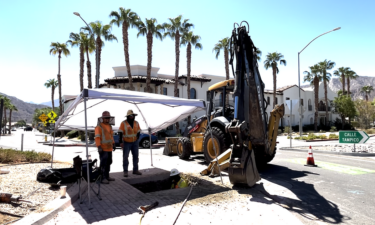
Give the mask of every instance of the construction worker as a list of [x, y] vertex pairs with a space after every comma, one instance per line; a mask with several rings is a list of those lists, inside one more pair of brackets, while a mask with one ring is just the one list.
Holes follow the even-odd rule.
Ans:
[[119, 135], [123, 137], [123, 141], [124, 142], [119, 145], [123, 148], [123, 165], [124, 177], [128, 177], [128, 167], [129, 163], [128, 156], [129, 158], [129, 153], [131, 150], [133, 161], [133, 174], [138, 175], [142, 175], [142, 173], [138, 170], [139, 154], [139, 144], [140, 128], [139, 123], [135, 120], [135, 116], [137, 116], [137, 114], [133, 113], [133, 110], [128, 110], [126, 116], [127, 119], [122, 122], [118, 131]]
[[176, 169], [172, 169], [170, 174], [171, 188], [172, 189], [184, 188], [188, 187], [188, 182], [181, 177], [180, 176], [180, 172]]
[[102, 184], [109, 184], [109, 181], [113, 181], [116, 179], [109, 177], [110, 167], [112, 163], [112, 152], [114, 148], [113, 146], [115, 143], [113, 137], [113, 132], [112, 127], [110, 124], [110, 120], [113, 120], [113, 118], [107, 110], [102, 113], [102, 117], [98, 118], [98, 125], [95, 129], [95, 142], [98, 149], [99, 154], [100, 158], [100, 165], [102, 173]]

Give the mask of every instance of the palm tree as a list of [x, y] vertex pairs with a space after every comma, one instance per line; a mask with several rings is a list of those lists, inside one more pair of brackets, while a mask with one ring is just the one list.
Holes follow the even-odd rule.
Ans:
[[262, 52], [260, 49], [255, 47], [254, 53], [255, 53], [257, 57], [257, 61], [260, 61], [261, 60]]
[[[91, 63], [89, 59], [89, 53], [91, 54], [95, 49], [95, 42], [93, 38], [93, 35], [89, 35], [88, 33], [84, 33], [84, 35], [81, 35], [81, 45], [83, 45], [84, 53], [86, 53], [87, 60], [86, 64], [87, 68], [88, 86], [89, 89], [93, 88], [92, 87], [91, 68]], [[86, 30], [85, 28], [81, 28], [82, 30]]]
[[[105, 39], [103, 40], [110, 41], [117, 40], [117, 37], [112, 34], [111, 33], [111, 25], [103, 25], [101, 21], [95, 21], [97, 22], [92, 22], [88, 25], [91, 27], [92, 34], [96, 36], [95, 45], [96, 43], [96, 48], [95, 55], [97, 60], [96, 61], [96, 66], [98, 74], [96, 74], [96, 85], [100, 79], [100, 71], [101, 55], [102, 47], [104, 46], [104, 42], [102, 41], [101, 37]], [[90, 27], [83, 27], [82, 29], [88, 32], [90, 31]]]
[[316, 65], [309, 67], [310, 68], [310, 72], [308, 71], [304, 71], [304, 75], [305, 73], [306, 75], [304, 78], [304, 82], [310, 82], [310, 85], [314, 87], [314, 102], [315, 106], [314, 117], [314, 130], [317, 131], [318, 117], [318, 105], [319, 95], [318, 97], [319, 91], [319, 82], [322, 81], [322, 77], [320, 73], [319, 67], [316, 63]]
[[194, 35], [192, 31], [191, 31], [183, 34], [181, 40], [181, 45], [187, 45], [187, 50], [186, 54], [187, 58], [187, 95], [189, 100], [190, 98], [190, 86], [191, 66], [191, 59], [192, 53], [191, 49], [193, 45], [195, 48], [196, 49], [202, 50], [203, 47], [201, 43], [199, 43], [201, 37], [197, 35]]
[[318, 63], [319, 67], [320, 67], [320, 71], [322, 75], [324, 86], [325, 103], [326, 107], [325, 106], [326, 111], [326, 115], [325, 126], [328, 126], [328, 106], [327, 89], [327, 82], [329, 82], [331, 77], [331, 74], [327, 72], [327, 70], [331, 70], [335, 65], [335, 62], [333, 62], [329, 60], [325, 60], [323, 61]]
[[174, 38], [175, 44], [175, 52], [176, 56], [175, 69], [175, 76], [174, 93], [174, 97], [178, 96], [177, 88], [178, 90], [178, 84], [179, 66], [180, 46], [180, 37], [190, 29], [190, 27], [193, 27], [194, 25], [190, 23], [188, 23], [189, 19], [186, 19], [182, 21], [182, 15], [180, 15], [174, 18], [168, 18], [168, 19], [170, 23], [165, 23], [164, 22], [163, 27], [168, 31], [164, 33], [164, 37], [170, 36], [169, 37], [173, 40]]
[[332, 73], [336, 76], [339, 77], [340, 77], [340, 81], [342, 82], [342, 93], [345, 94], [345, 84], [346, 78], [345, 80], [345, 75], [349, 70], [350, 72], [350, 68], [348, 67], [341, 67], [339, 68]]
[[365, 86], [361, 88], [361, 92], [365, 94], [366, 101], [368, 102], [368, 96], [373, 90], [374, 92], [373, 86]]
[[157, 39], [163, 40], [163, 37], [162, 32], [164, 31], [164, 27], [162, 25], [158, 24], [157, 25], [157, 20], [154, 18], [148, 19], [146, 18], [144, 23], [140, 20], [138, 27], [139, 33], [138, 31], [137, 37], [141, 36], [139, 35], [146, 36], [147, 42], [147, 56], [148, 54], [147, 61], [147, 73], [146, 84], [147, 92], [151, 92], [151, 86], [150, 88], [151, 78], [152, 58], [152, 53], [153, 39], [154, 35]]
[[222, 39], [217, 43], [216, 43], [212, 51], [216, 53], [216, 58], [217, 60], [220, 54], [220, 51], [223, 50], [224, 52], [225, 69], [226, 71], [226, 80], [230, 79], [229, 78], [229, 46], [230, 38], [227, 37]]
[[[0, 99], [3, 99], [4, 100], [3, 105], [3, 118], [0, 118], [1, 119], [3, 120], [2, 125], [4, 127], [3, 132], [4, 135], [6, 132], [6, 120], [7, 122], [6, 117], [6, 110], [10, 107], [11, 103], [10, 99], [5, 96], [1, 95], [0, 94]], [[1, 126], [0, 128], [0, 133], [1, 131]]]
[[86, 38], [87, 40], [87, 34], [80, 32], [79, 34], [71, 32], [69, 38], [72, 40], [68, 40], [66, 44], [70, 44], [73, 48], [75, 46], [79, 47], [80, 55], [80, 75], [79, 73], [80, 81], [80, 91], [82, 92], [84, 85], [83, 79], [84, 75], [84, 63], [85, 59], [84, 57], [85, 49], [84, 42]]
[[347, 95], [350, 96], [350, 81], [351, 79], [355, 79], [359, 77], [356, 73], [357, 72], [355, 72], [351, 70], [350, 70], [348, 71], [347, 71], [346, 75], [345, 75], [347, 79]]
[[122, 23], [122, 25], [123, 42], [124, 46], [125, 63], [127, 70], [127, 72], [129, 79], [130, 90], [134, 90], [132, 79], [132, 77], [130, 67], [129, 52], [128, 47], [129, 49], [128, 31], [129, 27], [137, 27], [137, 25], [139, 21], [139, 16], [134, 12], [130, 10], [132, 9], [126, 9], [120, 6], [119, 11], [120, 12], [112, 11], [109, 16], [115, 18], [111, 20], [110, 25], [115, 24], [119, 27]]
[[53, 42], [52, 42], [50, 46], [51, 47], [50, 52], [50, 54], [55, 55], [57, 54], [58, 56], [58, 75], [57, 73], [59, 92], [59, 101], [60, 111], [60, 115], [62, 115], [62, 103], [61, 88], [62, 84], [61, 81], [60, 68], [60, 64], [61, 54], [65, 55], [66, 57], [71, 54], [65, 43]]
[[10, 113], [9, 118], [9, 134], [11, 134], [11, 123], [12, 111], [18, 111], [17, 107], [15, 105], [11, 104], [9, 106]]
[[273, 72], [273, 108], [275, 107], [276, 103], [276, 81], [276, 74], [278, 74], [279, 73], [278, 64], [286, 66], [286, 60], [282, 58], [284, 58], [284, 56], [280, 53], [275, 52], [271, 53], [268, 53], [267, 57], [266, 55], [266, 59], [264, 62], [265, 69], [267, 69], [272, 68]]
[[54, 79], [50, 79], [43, 85], [47, 88], [51, 88], [51, 93], [52, 105], [52, 109], [54, 112], [54, 95], [55, 89], [58, 85], [58, 81], [57, 81]]

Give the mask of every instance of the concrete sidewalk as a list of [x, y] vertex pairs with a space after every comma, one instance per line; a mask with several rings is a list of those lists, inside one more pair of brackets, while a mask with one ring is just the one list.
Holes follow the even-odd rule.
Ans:
[[[189, 192], [190, 188], [144, 193], [127, 183], [136, 183], [148, 181], [157, 177], [168, 177], [170, 169], [177, 168], [183, 172], [197, 174], [206, 167], [193, 161], [184, 161], [175, 157], [161, 156], [162, 149], [156, 149], [153, 156], [154, 166], [150, 167], [150, 156], [149, 151], [140, 150], [140, 169], [143, 173], [142, 177], [133, 175], [130, 170], [130, 175], [127, 179], [122, 176], [122, 157], [118, 157], [122, 154], [116, 150], [111, 174], [116, 180], [108, 185], [102, 184], [101, 195], [103, 200], [98, 200], [92, 193], [91, 197], [93, 209], [88, 210], [88, 199], [82, 204], [77, 201], [46, 224], [138, 224], [141, 217], [137, 210], [138, 206], [147, 205], [159, 201], [159, 206], [148, 212], [142, 220], [142, 224], [173, 224], [184, 200]], [[266, 180], [261, 181], [264, 185], [257, 185], [252, 188], [232, 188], [228, 176], [224, 176], [224, 186], [220, 185], [220, 177], [214, 178], [203, 177], [203, 183], [194, 188], [189, 200], [183, 209], [176, 224], [232, 224], [236, 223], [247, 224], [302, 224], [289, 211], [274, 202], [267, 199], [261, 191], [264, 187], [270, 193], [275, 194], [281, 187]], [[130, 162], [129, 169], [133, 168]]]

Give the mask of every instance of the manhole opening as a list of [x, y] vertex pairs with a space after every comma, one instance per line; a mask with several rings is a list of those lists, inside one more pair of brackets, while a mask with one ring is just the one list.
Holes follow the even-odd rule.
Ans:
[[154, 181], [142, 182], [144, 183], [130, 184], [134, 187], [144, 193], [147, 193], [160, 191], [167, 190], [171, 189], [171, 184], [172, 184], [169, 178], [166, 179]]

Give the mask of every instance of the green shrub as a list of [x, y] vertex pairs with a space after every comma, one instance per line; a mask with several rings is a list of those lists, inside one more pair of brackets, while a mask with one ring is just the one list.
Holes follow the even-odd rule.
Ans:
[[375, 130], [373, 129], [368, 129], [364, 131], [368, 134], [374, 134], [375, 132]]
[[282, 132], [282, 130], [280, 129], [278, 129], [278, 134], [279, 136]]
[[337, 129], [335, 126], [331, 126], [330, 132], [334, 132], [338, 130]]
[[290, 133], [291, 129], [290, 131], [290, 127], [285, 127], [284, 129], [284, 133]]
[[69, 139], [74, 138], [79, 136], [79, 134], [78, 130], [73, 130], [69, 132], [65, 135], [68, 136]]
[[353, 127], [359, 127], [359, 122], [355, 121], [352, 121], [351, 124]]
[[323, 140], [327, 139], [327, 136], [325, 135], [321, 135], [317, 136], [318, 139], [322, 139]]
[[330, 134], [328, 138], [329, 139], [338, 139], [339, 136], [335, 134]]
[[33, 151], [22, 151], [10, 149], [6, 149], [0, 148], [0, 163], [9, 163], [30, 162], [49, 162], [52, 158], [51, 154], [41, 152], [41, 153]]
[[289, 137], [288, 135], [287, 139], [291, 139], [290, 135]]

